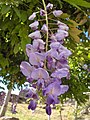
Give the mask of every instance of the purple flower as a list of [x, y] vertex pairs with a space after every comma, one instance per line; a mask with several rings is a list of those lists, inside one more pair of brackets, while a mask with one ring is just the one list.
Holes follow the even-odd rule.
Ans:
[[61, 87], [60, 86], [61, 82], [60, 82], [56, 80], [56, 81], [48, 85], [44, 90], [44, 95], [46, 96], [50, 95], [57, 96], [61, 95]]
[[34, 33], [29, 34], [29, 37], [33, 39], [40, 39], [41, 37], [40, 31], [36, 30], [38, 31], [32, 32]]
[[48, 29], [48, 28], [46, 24], [44, 24], [41, 29], [42, 32], [47, 33]]
[[36, 80], [40, 79], [44, 79], [44, 80], [49, 78], [49, 74], [48, 73], [45, 69], [41, 68], [37, 68], [39, 69], [34, 70], [31, 75], [32, 78]]
[[33, 44], [33, 48], [39, 50], [44, 50], [45, 48], [44, 49], [45, 42], [41, 39], [34, 39]]
[[58, 42], [59, 42], [64, 39], [64, 38], [68, 36], [68, 32], [63, 30], [58, 29], [58, 31], [55, 35], [56, 38]]
[[59, 103], [58, 96], [65, 93], [68, 89], [69, 88], [68, 85], [59, 85], [62, 83], [57, 80], [56, 81], [47, 86], [43, 91], [43, 95], [46, 96], [47, 96], [47, 100], [46, 101], [47, 105], [49, 105], [53, 104], [54, 105]]
[[54, 71], [51, 75], [52, 77], [60, 79], [64, 77], [67, 77], [69, 73], [69, 70], [66, 68], [60, 68], [62, 69], [58, 69]]
[[40, 9], [40, 16], [45, 16], [46, 12], [42, 9]]
[[32, 28], [31, 29], [35, 30], [38, 29], [39, 22], [37, 21], [34, 22], [28, 26]]
[[63, 94], [68, 91], [69, 87], [68, 85], [60, 85], [61, 89], [60, 93], [61, 91], [61, 94]]
[[46, 70], [42, 68], [40, 68], [36, 69], [36, 70], [32, 72], [31, 77], [36, 80], [38, 80], [37, 82], [37, 86], [39, 87], [40, 90], [41, 87], [44, 88], [44, 84], [45, 80], [48, 80], [49, 79], [49, 75], [47, 71]]
[[64, 37], [68, 37], [68, 32], [64, 30], [58, 29], [57, 32], [58, 33], [64, 36]]
[[52, 41], [53, 42], [57, 41], [57, 40], [54, 34], [51, 34], [50, 38]]
[[57, 50], [59, 48], [60, 44], [59, 42], [53, 42], [50, 44], [50, 48], [53, 49]]
[[26, 53], [29, 58], [30, 53], [36, 52], [37, 48], [36, 50], [31, 44], [27, 44], [26, 47]]
[[30, 77], [31, 75], [32, 70], [33, 72], [34, 67], [29, 64], [28, 62], [24, 61], [22, 63], [21, 61], [20, 67], [21, 71], [26, 77]]
[[55, 68], [55, 64], [56, 60], [52, 57], [49, 55], [48, 54], [46, 61], [47, 59], [47, 65], [48, 69], [52, 70], [50, 69]]
[[47, 7], [46, 5], [47, 10], [52, 9], [53, 8], [53, 4], [49, 3], [48, 3]]
[[50, 105], [46, 105], [46, 113], [49, 115], [51, 115], [51, 109]]
[[59, 103], [59, 101], [56, 95], [52, 95], [51, 93], [51, 95], [49, 94], [47, 98], [46, 103], [49, 105], [53, 104], [54, 105]]
[[36, 92], [36, 89], [34, 87], [30, 87], [29, 91], [26, 93], [26, 97], [29, 98], [37, 99], [38, 101], [38, 96]]
[[43, 66], [43, 63], [45, 59], [45, 55], [41, 53], [37, 52], [33, 52], [35, 53], [30, 53], [29, 56], [29, 62], [33, 65], [35, 65], [41, 67]]
[[35, 110], [37, 105], [36, 101], [35, 100], [31, 100], [29, 105], [28, 108], [28, 109]]
[[36, 15], [35, 11], [29, 18], [29, 20], [33, 20], [36, 16]]
[[57, 21], [57, 26], [58, 24], [59, 29], [68, 31], [69, 29], [69, 27], [65, 24], [59, 21]]
[[63, 12], [60, 10], [55, 10], [54, 9], [53, 14], [55, 17], [59, 17]]

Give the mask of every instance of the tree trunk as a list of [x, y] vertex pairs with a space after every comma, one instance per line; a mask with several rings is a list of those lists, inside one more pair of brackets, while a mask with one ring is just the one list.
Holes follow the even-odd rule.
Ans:
[[7, 109], [8, 103], [10, 99], [12, 89], [9, 89], [7, 94], [4, 100], [4, 102], [1, 108], [0, 113], [0, 117], [5, 116], [6, 111]]

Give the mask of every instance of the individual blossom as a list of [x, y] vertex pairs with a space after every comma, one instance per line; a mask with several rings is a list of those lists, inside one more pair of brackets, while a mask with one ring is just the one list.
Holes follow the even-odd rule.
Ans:
[[31, 77], [36, 80], [37, 80], [37, 84], [40, 90], [41, 87], [44, 88], [44, 84], [45, 80], [48, 80], [49, 79], [49, 75], [47, 71], [46, 70], [42, 68], [40, 68], [36, 69], [36, 70], [32, 72]]
[[44, 24], [41, 29], [42, 32], [47, 33], [48, 29], [48, 28], [46, 24]]
[[59, 17], [63, 12], [60, 10], [55, 10], [54, 9], [53, 14], [55, 17]]
[[46, 7], [48, 11], [49, 10], [53, 8], [53, 4], [49, 3], [48, 4]]
[[29, 61], [32, 65], [40, 67], [43, 67], [43, 63], [45, 59], [45, 55], [44, 54], [37, 52], [33, 52], [35, 53], [30, 53], [29, 56]]
[[51, 34], [50, 36], [51, 42], [56, 42], [57, 40], [55, 36], [55, 34]]
[[38, 98], [39, 98], [35, 88], [34, 87], [30, 87], [30, 88], [26, 94], [26, 98], [32, 98], [38, 100]]
[[38, 29], [39, 22], [37, 21], [34, 22], [28, 26], [31, 27], [32, 30], [34, 30]]
[[30, 38], [35, 39], [40, 39], [41, 37], [40, 31], [36, 30], [36, 31], [28, 35]]
[[45, 10], [41, 9], [40, 10], [40, 16], [45, 16], [46, 13]]
[[32, 45], [31, 44], [27, 44], [26, 47], [26, 53], [29, 58], [30, 53], [33, 53], [37, 51], [37, 48], [36, 48]]
[[45, 42], [41, 39], [34, 39], [33, 44], [33, 48], [36, 49], [38, 50], [36, 51], [43, 51], [45, 48]]
[[69, 27], [65, 24], [59, 21], [57, 21], [57, 26], [58, 24], [59, 29], [68, 31], [69, 29]]
[[48, 85], [43, 91], [44, 96], [47, 96], [46, 100], [47, 98], [46, 103], [48, 105], [54, 104], [52, 105], [54, 105], [59, 103], [58, 96], [65, 93], [66, 91], [67, 93], [68, 87], [67, 85], [61, 85], [61, 81], [60, 83], [57, 79], [56, 81]]
[[66, 37], [68, 36], [68, 32], [63, 30], [58, 29], [57, 34], [56, 32], [55, 36], [57, 40], [57, 41], [62, 43], [62, 40]]
[[54, 71], [51, 75], [52, 77], [60, 79], [64, 77], [67, 77], [69, 73], [69, 70], [66, 68], [60, 68], [62, 69], [58, 69]]
[[35, 11], [29, 18], [29, 20], [33, 20], [36, 16], [36, 15]]

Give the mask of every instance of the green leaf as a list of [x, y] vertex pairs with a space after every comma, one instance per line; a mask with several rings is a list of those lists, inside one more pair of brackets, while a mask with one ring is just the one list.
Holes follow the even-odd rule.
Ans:
[[67, 2], [72, 5], [78, 5], [83, 7], [90, 8], [90, 3], [84, 0], [65, 0], [63, 1]]
[[21, 14], [19, 9], [14, 7], [14, 10], [19, 18], [21, 19]]
[[25, 11], [21, 11], [21, 18], [22, 22], [25, 22], [27, 19], [27, 12]]
[[14, 49], [14, 53], [17, 54], [19, 52], [20, 44], [19, 43], [15, 45]]
[[9, 66], [9, 63], [7, 58], [4, 58], [2, 54], [0, 54], [0, 63], [3, 68], [6, 68], [4, 67]]
[[3, 4], [1, 11], [2, 14], [5, 14], [11, 9], [10, 6], [4, 5]]

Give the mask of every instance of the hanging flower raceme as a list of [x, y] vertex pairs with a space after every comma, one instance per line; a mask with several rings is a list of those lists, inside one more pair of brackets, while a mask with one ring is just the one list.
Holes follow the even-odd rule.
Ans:
[[[28, 107], [28, 109], [35, 110], [37, 105], [37, 101], [38, 101], [40, 97], [38, 96], [43, 96], [44, 99], [43, 99], [46, 105], [46, 113], [49, 115], [51, 115], [51, 105], [54, 105], [59, 103], [59, 101], [58, 97], [68, 91], [69, 87], [68, 85], [63, 85], [62, 78], [64, 78], [68, 79], [70, 75], [69, 72], [68, 58], [71, 54], [71, 51], [67, 49], [67, 48], [63, 46], [64, 40], [67, 36], [68, 38], [68, 32], [69, 28], [66, 24], [61, 22], [62, 21], [56, 20], [56, 18], [62, 14], [64, 13], [60, 10], [53, 10], [53, 4], [49, 3], [44, 10], [40, 8], [40, 12], [34, 12], [29, 18], [30, 22], [31, 20], [33, 21], [36, 17], [38, 13], [42, 19], [43, 20], [36, 20], [29, 25], [29, 27], [34, 31], [28, 35], [33, 40], [32, 43], [33, 44], [27, 44], [26, 47], [26, 53], [29, 59], [29, 62], [23, 61], [20, 66], [21, 71], [26, 78], [29, 83], [31, 84], [34, 91], [30, 89], [27, 94], [26, 97], [31, 98], [30, 103]], [[56, 29], [54, 33], [53, 31], [50, 23], [49, 25], [49, 20], [51, 24], [51, 20], [52, 20], [52, 23], [55, 22], [55, 23], [57, 27], [57, 31]], [[51, 19], [49, 19], [50, 15], [48, 12], [52, 13], [53, 17], [55, 17], [55, 18], [55, 20]], [[45, 21], [44, 19], [45, 17]]]

